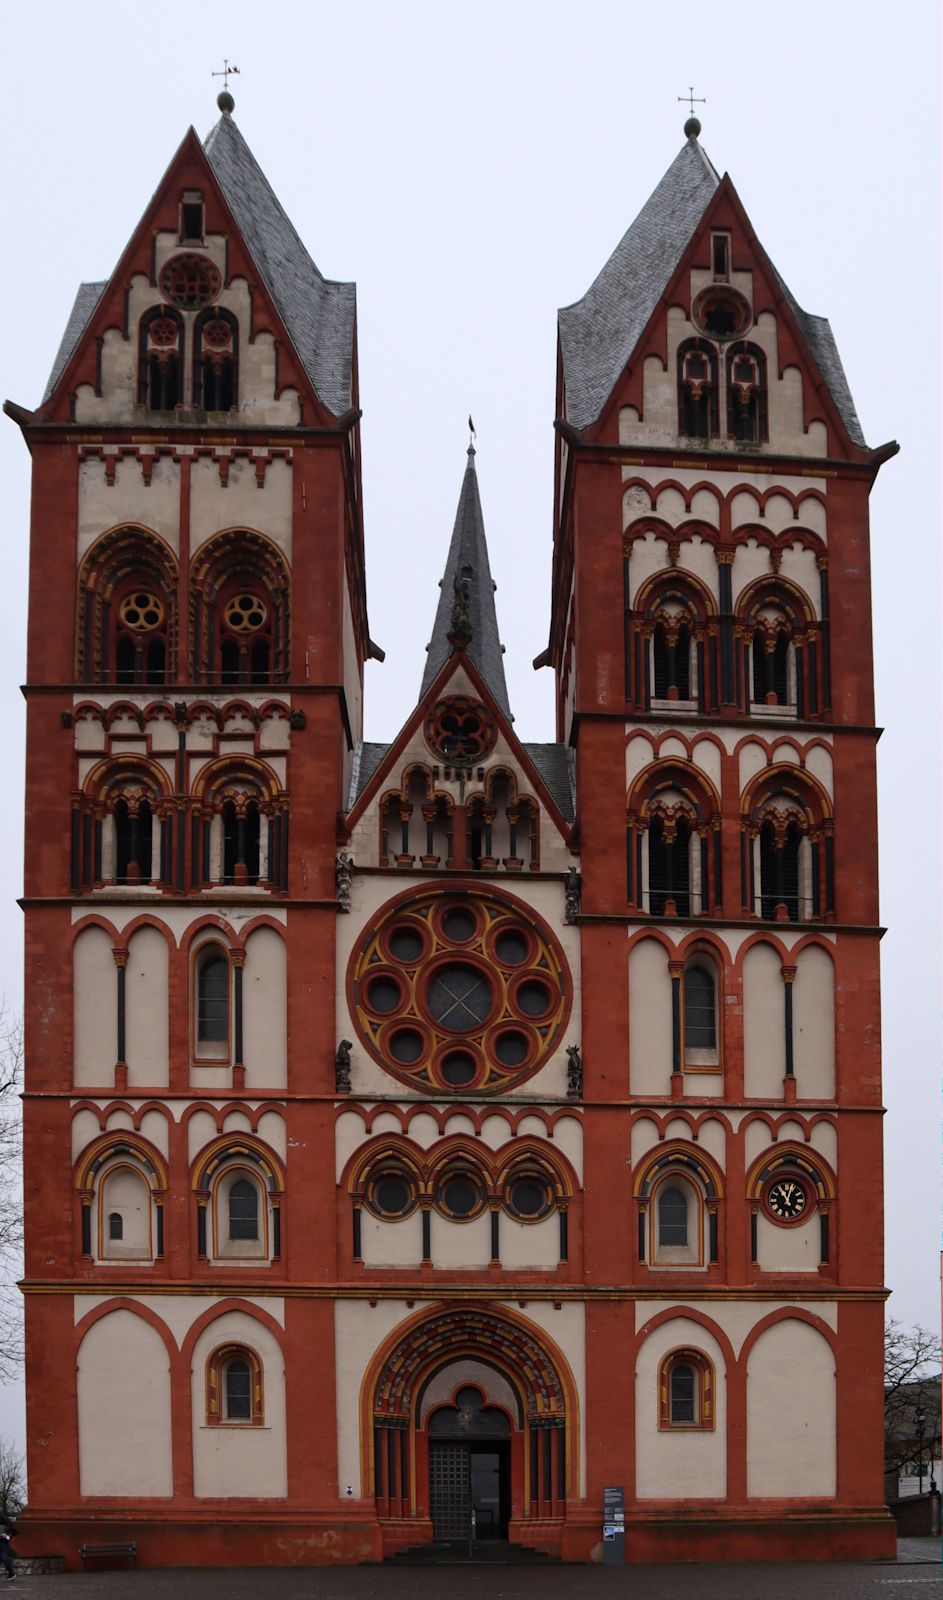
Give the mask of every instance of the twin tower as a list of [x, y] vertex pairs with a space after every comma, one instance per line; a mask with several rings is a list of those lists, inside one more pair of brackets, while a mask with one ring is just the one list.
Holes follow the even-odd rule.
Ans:
[[685, 144], [583, 299], [560, 312], [550, 629], [557, 741], [528, 744], [512, 724], [473, 451], [469, 453], [420, 695], [387, 745], [362, 740], [363, 667], [368, 657], [354, 286], [321, 276], [247, 147], [228, 103], [205, 145], [189, 131], [109, 280], [81, 285], [42, 404], [6, 407], [32, 452], [26, 823], [26, 1322], [30, 1501], [21, 1543], [77, 1561], [82, 1542], [135, 1542], [142, 1565], [357, 1562], [417, 1547], [517, 1546], [582, 1561], [602, 1559], [604, 1491], [622, 1490], [630, 1560], [890, 1555], [895, 1531], [883, 1506], [880, 1030], [868, 492], [891, 447], [866, 447], [828, 322], [799, 308], [689, 124]]

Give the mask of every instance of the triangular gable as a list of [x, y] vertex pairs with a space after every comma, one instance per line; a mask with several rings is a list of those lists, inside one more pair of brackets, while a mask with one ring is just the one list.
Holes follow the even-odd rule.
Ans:
[[[253, 286], [253, 335], [269, 331], [280, 344], [279, 388], [295, 388], [304, 399], [310, 420], [329, 425], [331, 414], [323, 404], [297, 350], [295, 341], [266, 285], [264, 273], [252, 253], [195, 130], [191, 126], [172, 159], [112, 275], [95, 296], [98, 285], [81, 285], [41, 409], [47, 420], [67, 420], [66, 398], [80, 385], [97, 386], [97, 343], [111, 327], [126, 333], [126, 284], [134, 274], [153, 275], [152, 242], [155, 231], [176, 233], [178, 225], [178, 197], [182, 188], [200, 188], [204, 195], [207, 233], [227, 235], [228, 243], [228, 276], [246, 278]], [[71, 330], [75, 329], [71, 350], [66, 352]]]
[[758, 238], [729, 175], [725, 174], [703, 213], [594, 426], [586, 431], [587, 440], [604, 431], [615, 409], [626, 402], [624, 380], [629, 369], [639, 372], [646, 355], [664, 352], [648, 348], [654, 338], [660, 340], [665, 307], [678, 302], [688, 312], [687, 278], [693, 265], [706, 265], [696, 260], [704, 239], [718, 225], [742, 236], [733, 248], [738, 270], [743, 270], [745, 255], [752, 258], [750, 265], [754, 275], [753, 304], [755, 318], [765, 311], [775, 315], [780, 328], [780, 375], [787, 366], [797, 366], [803, 374], [804, 426], [817, 419], [812, 407], [817, 400], [826, 411], [826, 419], [849, 455], [856, 456], [867, 448], [828, 320], [805, 313], [791, 295]]
[[563, 840], [568, 841], [571, 825], [564, 815], [534, 761], [515, 733], [508, 718], [470, 657], [459, 650], [444, 665], [397, 736], [378, 763], [347, 816], [346, 827], [349, 835], [369, 807], [388, 785], [390, 774], [398, 769], [409, 746], [418, 733], [431, 707], [446, 694], [449, 682], [461, 670], [480, 699], [490, 712], [515, 761], [527, 778], [530, 790], [553, 822]]

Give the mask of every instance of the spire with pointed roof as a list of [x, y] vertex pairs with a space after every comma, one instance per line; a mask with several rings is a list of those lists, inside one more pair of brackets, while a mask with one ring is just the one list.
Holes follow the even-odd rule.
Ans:
[[420, 693], [424, 695], [447, 660], [457, 648], [467, 652], [505, 715], [511, 717], [503, 660], [503, 649], [499, 638], [494, 593], [476, 473], [474, 445], [469, 445], [467, 466], [463, 482]]

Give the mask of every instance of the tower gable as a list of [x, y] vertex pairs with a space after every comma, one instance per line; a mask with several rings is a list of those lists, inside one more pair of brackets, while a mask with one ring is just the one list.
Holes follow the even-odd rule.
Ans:
[[355, 287], [326, 281], [314, 265], [230, 116], [224, 115], [203, 147], [190, 128], [109, 281], [80, 286], [39, 413], [45, 420], [113, 423], [225, 420], [226, 425], [294, 425], [304, 421], [324, 424], [351, 408], [356, 392], [354, 335]]

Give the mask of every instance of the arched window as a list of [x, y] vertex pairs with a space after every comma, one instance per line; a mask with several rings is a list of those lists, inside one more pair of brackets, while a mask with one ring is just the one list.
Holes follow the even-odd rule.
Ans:
[[259, 1240], [259, 1194], [255, 1183], [248, 1179], [239, 1178], [231, 1184], [228, 1196], [229, 1234], [230, 1240]]
[[177, 572], [174, 557], [156, 537], [143, 529], [128, 527], [105, 536], [88, 553], [79, 575], [79, 624], [77, 632], [77, 675], [82, 681], [134, 684], [164, 684], [173, 677]]
[[689, 916], [691, 907], [690, 882], [690, 855], [691, 833], [690, 826], [684, 818], [666, 820], [656, 815], [652, 820], [649, 830], [649, 910], [654, 915], [668, 915], [673, 904], [675, 915]]
[[690, 962], [685, 966], [683, 980], [684, 1041], [686, 1050], [715, 1051], [717, 1046], [716, 980], [713, 972], [707, 964]]
[[120, 1213], [116, 1212], [111, 1212], [108, 1217], [108, 1235], [109, 1241], [121, 1241], [123, 1238], [123, 1219]]
[[679, 433], [693, 438], [708, 439], [718, 434], [718, 390], [716, 349], [707, 341], [700, 338], [683, 342], [678, 351], [678, 389]]
[[206, 411], [228, 411], [238, 405], [238, 322], [230, 312], [215, 306], [198, 317], [194, 331], [193, 406]]
[[760, 836], [761, 914], [764, 920], [781, 920], [778, 906], [784, 906], [787, 920], [797, 921], [803, 913], [800, 891], [800, 853], [803, 837], [801, 830], [793, 820], [779, 828], [770, 819], [762, 824]]
[[660, 1189], [657, 1206], [658, 1226], [658, 1247], [688, 1246], [688, 1198], [683, 1189], [673, 1186]]
[[756, 633], [753, 640], [753, 700], [760, 704], [772, 702], [783, 707], [791, 703], [789, 688], [789, 655], [790, 643], [788, 635], [781, 633], [772, 638], [762, 633]]
[[228, 1061], [230, 1053], [230, 1032], [231, 1010], [230, 987], [230, 964], [227, 952], [216, 943], [201, 947], [196, 956], [194, 1049], [197, 1060]]
[[206, 1421], [208, 1425], [261, 1426], [264, 1421], [262, 1364], [254, 1351], [242, 1345], [229, 1345], [217, 1350], [208, 1358], [206, 1376]]
[[183, 358], [183, 325], [180, 315], [167, 305], [159, 305], [152, 308], [141, 317], [140, 328], [138, 382], [138, 399], [148, 410], [164, 412], [174, 410], [182, 400]]
[[658, 1377], [659, 1399], [659, 1429], [713, 1429], [715, 1420], [714, 1407], [715, 1379], [713, 1365], [701, 1352], [689, 1349], [674, 1350], [661, 1360]]
[[193, 672], [196, 681], [251, 684], [285, 681], [289, 657], [288, 569], [280, 550], [265, 537], [242, 528], [211, 539], [195, 561], [191, 575]]
[[153, 1255], [153, 1214], [151, 1188], [144, 1173], [126, 1157], [119, 1160], [112, 1160], [104, 1167], [96, 1185], [98, 1213], [98, 1258], [107, 1261], [131, 1261], [150, 1260]]
[[758, 444], [768, 439], [767, 408], [766, 365], [764, 353], [756, 345], [740, 342], [727, 349], [727, 425], [729, 438], [740, 441]]

